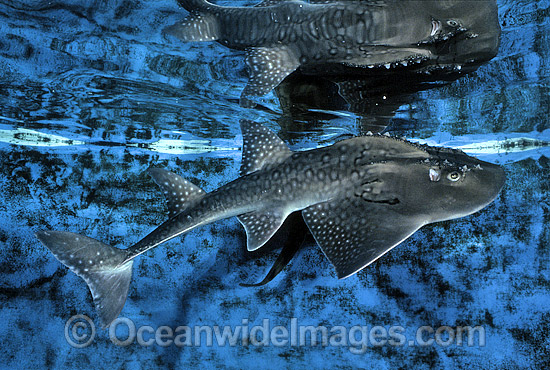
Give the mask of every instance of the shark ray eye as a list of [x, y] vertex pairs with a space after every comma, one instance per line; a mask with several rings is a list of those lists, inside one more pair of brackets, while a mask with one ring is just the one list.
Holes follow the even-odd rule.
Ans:
[[452, 20], [447, 20], [447, 24], [452, 27], [458, 27], [459, 25], [460, 24], [456, 21], [451, 19]]
[[454, 172], [449, 173], [447, 177], [449, 180], [454, 182], [458, 181], [461, 177], [460, 173], [456, 171], [452, 171]]
[[430, 181], [435, 182], [439, 181], [441, 177], [441, 173], [440, 170], [431, 168], [430, 167], [429, 174]]

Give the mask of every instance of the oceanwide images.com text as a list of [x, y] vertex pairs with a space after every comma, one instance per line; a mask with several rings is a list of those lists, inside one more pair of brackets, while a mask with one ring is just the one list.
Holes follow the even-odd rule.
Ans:
[[[347, 347], [351, 353], [364, 354], [369, 347], [390, 346], [443, 346], [485, 346], [485, 330], [483, 326], [441, 326], [436, 328], [431, 326], [421, 326], [411, 331], [399, 325], [389, 326], [373, 325], [336, 326], [318, 325], [300, 325], [297, 318], [291, 318], [288, 325], [272, 325], [269, 319], [263, 319], [260, 325], [254, 325], [244, 318], [239, 325], [158, 326], [156, 328], [148, 325], [138, 326], [130, 319], [121, 317], [115, 320], [108, 328], [109, 339], [118, 346], [138, 345], [143, 346], [157, 345], [162, 347], [175, 346], [181, 347], [218, 346], [314, 346]], [[85, 348], [92, 344], [97, 334], [95, 323], [86, 315], [77, 315], [70, 318], [65, 324], [65, 336], [68, 343], [75, 348]]]

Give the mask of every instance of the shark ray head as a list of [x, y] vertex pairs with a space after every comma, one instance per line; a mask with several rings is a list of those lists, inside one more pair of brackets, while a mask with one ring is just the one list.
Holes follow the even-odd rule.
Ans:
[[429, 223], [461, 217], [477, 212], [493, 201], [499, 193], [505, 182], [505, 172], [500, 166], [479, 160], [457, 150], [437, 148], [428, 148], [430, 158], [419, 161], [406, 170], [408, 174], [408, 182], [411, 190], [407, 193], [412, 205], [415, 201], [419, 211], [423, 208], [429, 216]]

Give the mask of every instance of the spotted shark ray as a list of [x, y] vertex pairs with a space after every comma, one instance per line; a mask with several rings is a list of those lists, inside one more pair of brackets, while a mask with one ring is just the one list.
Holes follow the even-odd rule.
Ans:
[[57, 259], [87, 282], [102, 324], [105, 328], [119, 315], [125, 302], [131, 278], [133, 261], [138, 256], [166, 241], [204, 225], [236, 215], [246, 230], [248, 251], [253, 251], [263, 246], [279, 228], [287, 216], [296, 211], [300, 211], [310, 231], [326, 256], [335, 268], [338, 278], [345, 278], [364, 268], [410, 236], [423, 225], [468, 215], [485, 207], [497, 196], [505, 180], [505, 173], [499, 166], [477, 160], [460, 151], [418, 145], [399, 139], [376, 135], [351, 138], [327, 147], [294, 153], [271, 131], [261, 124], [242, 120], [241, 125], [243, 140], [241, 177], [211, 192], [207, 193], [174, 173], [161, 169], [150, 169], [149, 173], [167, 197], [170, 218], [128, 249], [119, 249], [78, 234], [56, 231], [39, 231], [36, 235]]
[[241, 95], [241, 104], [245, 106], [255, 105], [250, 98], [262, 96], [268, 93], [287, 76], [298, 69], [303, 73], [317, 75], [355, 75], [380, 70], [412, 70], [428, 73], [437, 70], [457, 71], [470, 64], [489, 60], [497, 54], [500, 32], [495, 0], [453, 0], [449, 1], [429, 0], [414, 1], [386, 0], [296, 1], [266, 0], [254, 7], [228, 7], [216, 5], [204, 0], [178, 0], [182, 7], [190, 12], [188, 17], [170, 27], [166, 28], [165, 32], [184, 41], [216, 41], [230, 48], [245, 51], [249, 75], [249, 80]]

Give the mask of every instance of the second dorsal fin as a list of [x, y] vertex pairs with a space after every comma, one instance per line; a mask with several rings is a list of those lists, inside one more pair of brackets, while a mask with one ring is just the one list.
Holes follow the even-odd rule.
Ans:
[[157, 184], [163, 191], [168, 202], [169, 217], [173, 217], [181, 212], [191, 204], [198, 200], [206, 193], [201, 189], [195, 185], [179, 176], [169, 171], [158, 168], [150, 168], [148, 171], [149, 174]]
[[240, 173], [243, 176], [259, 170], [267, 164], [277, 163], [282, 161], [289, 157], [292, 153], [286, 144], [274, 133], [266, 127], [258, 123], [247, 120], [241, 120], [240, 123], [243, 136], [242, 161]]

